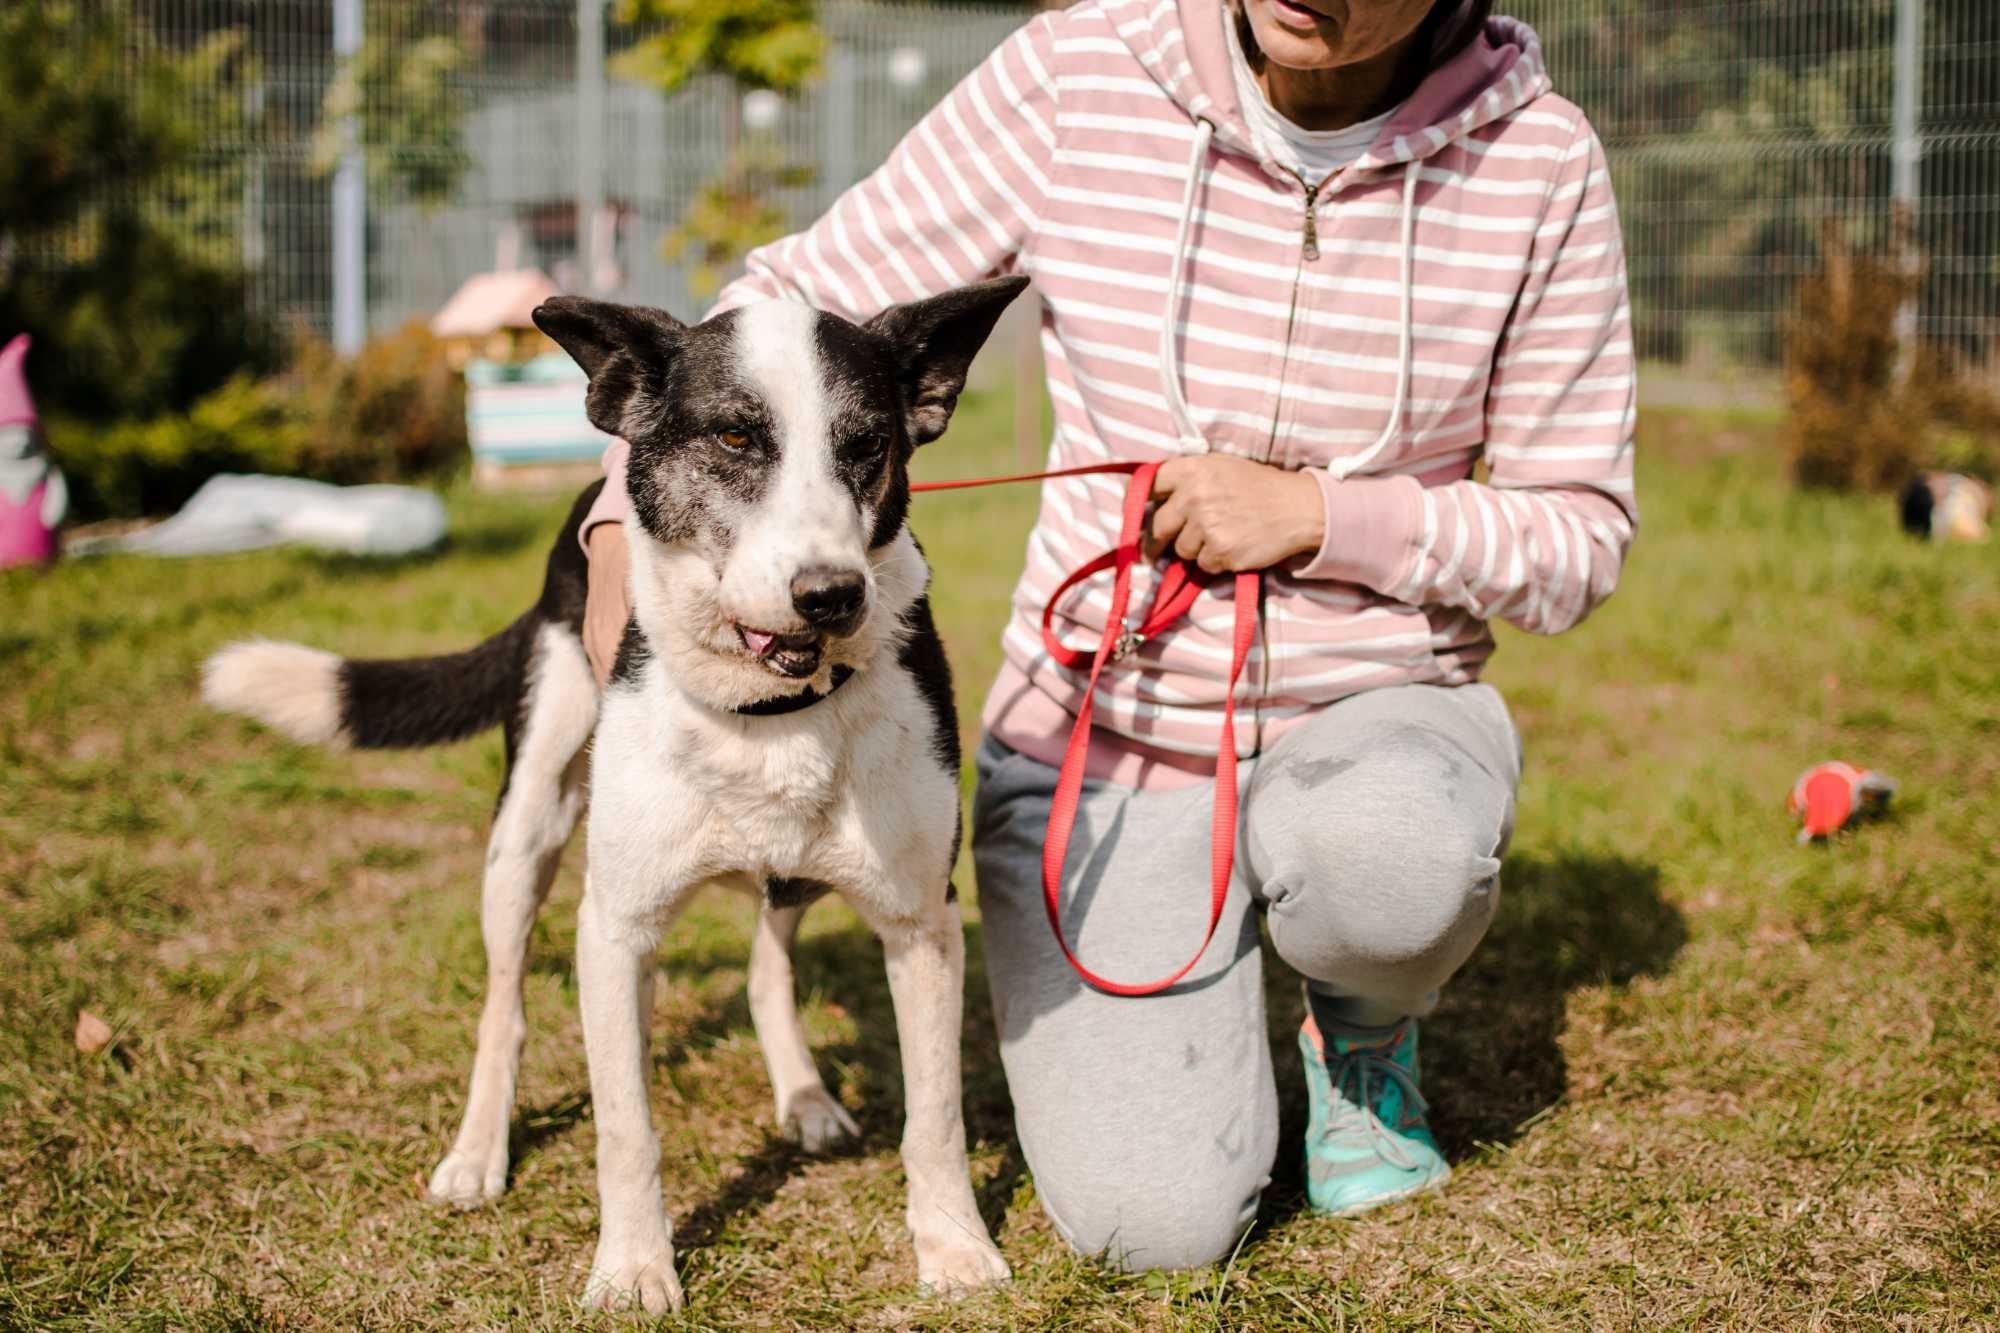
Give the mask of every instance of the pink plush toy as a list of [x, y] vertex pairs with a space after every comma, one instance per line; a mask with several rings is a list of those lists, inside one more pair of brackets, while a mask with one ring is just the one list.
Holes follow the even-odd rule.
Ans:
[[47, 456], [25, 374], [25, 361], [31, 340], [22, 333], [0, 350], [0, 568], [49, 561], [57, 552], [56, 531], [67, 509], [67, 492], [63, 476]]

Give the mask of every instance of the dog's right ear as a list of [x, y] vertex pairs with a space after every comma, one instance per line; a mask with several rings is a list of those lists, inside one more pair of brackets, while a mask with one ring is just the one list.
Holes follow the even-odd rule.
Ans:
[[907, 433], [912, 443], [920, 446], [943, 435], [966, 380], [971, 362], [992, 331], [1004, 308], [1029, 285], [1027, 276], [1009, 274], [887, 309], [868, 321], [867, 328], [887, 337], [895, 348]]
[[645, 409], [663, 393], [666, 368], [678, 349], [685, 326], [661, 309], [559, 295], [541, 303], [531, 314], [536, 326], [565, 349], [590, 378], [586, 412], [593, 425], [610, 434], [628, 438], [636, 432], [630, 423], [634, 408]]

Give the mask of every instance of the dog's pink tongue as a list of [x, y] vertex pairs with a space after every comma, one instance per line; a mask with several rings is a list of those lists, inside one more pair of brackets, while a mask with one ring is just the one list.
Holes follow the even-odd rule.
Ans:
[[741, 632], [747, 646], [755, 653], [760, 656], [768, 655], [775, 641], [775, 634], [751, 629], [745, 627]]

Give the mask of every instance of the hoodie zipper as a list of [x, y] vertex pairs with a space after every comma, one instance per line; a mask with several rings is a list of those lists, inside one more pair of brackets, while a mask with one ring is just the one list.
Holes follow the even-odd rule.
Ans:
[[1305, 264], [1319, 259], [1320, 251], [1316, 212], [1317, 199], [1332, 178], [1313, 184], [1301, 172], [1292, 171], [1304, 191], [1300, 257], [1295, 272], [1280, 363], [1280, 382], [1263, 461], [1270, 464], [1275, 456], [1285, 394], [1288, 384], [1291, 347], [1295, 334]]
[[[1305, 265], [1320, 258], [1316, 208], [1318, 197], [1333, 178], [1313, 184], [1302, 173], [1294, 171], [1304, 192], [1300, 258], [1295, 273], [1281, 358], [1279, 388], [1264, 460], [1268, 464], [1274, 459], [1283, 409]], [[1263, 650], [1258, 656], [1259, 701], [1268, 699], [1271, 695], [1274, 652], [1273, 627], [1268, 607], [1259, 602], [1259, 642]], [[1252, 705], [1253, 754], [1262, 751], [1264, 717], [1262, 708]]]
[[1322, 182], [1318, 185], [1307, 185], [1303, 176], [1300, 176], [1301, 183], [1306, 189], [1304, 207], [1302, 249], [1303, 259], [1308, 262], [1318, 260], [1320, 256], [1316, 218], [1316, 203], [1318, 195], [1326, 182]]

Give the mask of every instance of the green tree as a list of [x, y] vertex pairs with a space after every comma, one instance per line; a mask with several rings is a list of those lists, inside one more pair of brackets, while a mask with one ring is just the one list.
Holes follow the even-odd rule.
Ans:
[[241, 125], [244, 60], [239, 34], [217, 31], [184, 53], [163, 49], [121, 3], [49, 3], [0, 6], [0, 319], [0, 333], [28, 330], [38, 343], [31, 369], [39, 398], [61, 411], [100, 418], [184, 405], [263, 356], [270, 344], [245, 313], [244, 278], [225, 239], [234, 236], [237, 189], [226, 157], [206, 159], [204, 176], [185, 171], [220, 126]]
[[466, 52], [442, 5], [376, 0], [367, 7], [361, 49], [337, 69], [322, 101], [321, 115], [312, 140], [314, 169], [322, 175], [332, 174], [341, 154], [341, 126], [352, 117], [372, 186], [426, 205], [439, 205], [449, 197], [470, 161], [462, 140], [468, 100], [456, 77], [466, 61]]
[[[612, 62], [615, 73], [673, 93], [701, 74], [726, 77], [738, 93], [756, 88], [788, 95], [818, 77], [826, 47], [811, 0], [621, 0], [616, 16], [622, 23], [655, 27]], [[788, 160], [774, 142], [741, 136], [732, 99], [727, 127], [729, 156], [719, 171], [695, 191], [662, 246], [669, 261], [691, 261], [690, 284], [700, 296], [713, 295], [723, 277], [749, 250], [785, 234], [793, 224], [776, 197], [778, 190], [809, 185], [815, 174], [811, 165]]]
[[677, 224], [663, 239], [662, 250], [666, 260], [690, 264], [689, 284], [697, 296], [708, 299], [718, 291], [727, 272], [750, 250], [786, 235], [791, 228], [790, 216], [774, 199], [779, 190], [810, 185], [815, 173], [811, 166], [787, 160], [769, 145], [754, 144], [739, 147], [716, 175], [699, 187]]
[[722, 73], [743, 88], [759, 88], [788, 93], [801, 87], [818, 74], [826, 46], [815, 20], [815, 5], [807, 0], [620, 0], [616, 17], [625, 24], [659, 26], [620, 57], [613, 68], [622, 76], [653, 84], [666, 92], [678, 91], [691, 78], [704, 73]]

